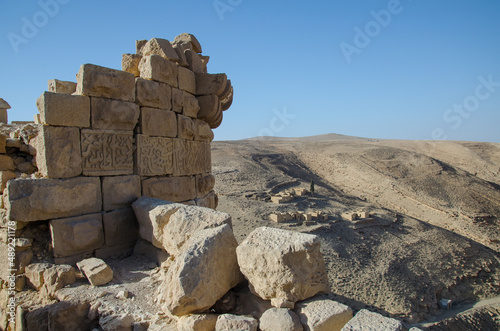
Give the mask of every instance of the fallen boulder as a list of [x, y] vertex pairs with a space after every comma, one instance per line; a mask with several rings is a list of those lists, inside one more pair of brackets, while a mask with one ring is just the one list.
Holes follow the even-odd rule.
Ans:
[[257, 331], [258, 321], [254, 318], [250, 316], [244, 316], [228, 314], [223, 314], [218, 317], [215, 329], [215, 331], [232, 331], [236, 330], [241, 331]]
[[170, 254], [175, 256], [179, 254], [184, 243], [195, 233], [200, 230], [217, 227], [224, 224], [229, 224], [232, 228], [231, 217], [229, 214], [206, 208], [175, 203], [148, 197], [142, 197], [132, 204], [132, 205], [140, 226], [140, 232], [141, 238], [150, 242], [156, 247], [166, 250]]
[[321, 253], [319, 237], [313, 235], [266, 227], [261, 227], [253, 231], [237, 248], [238, 263], [242, 272], [249, 282], [251, 291], [265, 300], [271, 300], [271, 304], [278, 308], [293, 308], [295, 302], [307, 299], [321, 292], [329, 292], [329, 285], [323, 257]]
[[296, 311], [299, 316], [305, 331], [340, 331], [348, 321], [352, 319], [353, 313], [350, 307], [332, 300], [319, 298], [313, 298], [308, 300], [296, 303]]
[[261, 317], [259, 323], [259, 327], [261, 331], [273, 331], [277, 330], [284, 331], [302, 331], [303, 329], [300, 319], [296, 313], [289, 309], [283, 308], [271, 308], [265, 312]]
[[47, 263], [33, 263], [35, 264], [28, 265], [25, 270], [25, 275], [29, 286], [34, 289], [41, 292], [43, 296], [46, 295], [53, 299], [56, 291], [66, 286], [76, 282], [76, 276], [75, 269], [69, 265], [55, 265]]
[[395, 319], [385, 317], [377, 313], [375, 313], [365, 309], [361, 309], [342, 329], [342, 331], [403, 331], [403, 326], [402, 322]]
[[81, 261], [77, 263], [78, 268], [79, 268], [93, 286], [97, 286], [104, 285], [110, 282], [113, 278], [113, 271], [103, 260], [96, 258], [90, 258]]
[[182, 251], [175, 259], [166, 274], [162, 285], [160, 289], [158, 298], [163, 310], [178, 316], [182, 316], [194, 313], [200, 313], [211, 307], [233, 287], [237, 285], [241, 279], [236, 257], [236, 251], [237, 242], [230, 226], [226, 224], [215, 228], [198, 231], [186, 242]]

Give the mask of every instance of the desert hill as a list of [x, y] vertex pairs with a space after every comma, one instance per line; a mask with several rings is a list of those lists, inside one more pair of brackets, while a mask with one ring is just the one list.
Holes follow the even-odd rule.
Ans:
[[[232, 214], [236, 237], [241, 240], [255, 227], [268, 225], [315, 233], [321, 236], [334, 298], [356, 308], [367, 307], [410, 322], [422, 321], [439, 312], [438, 300], [450, 299], [457, 305], [500, 295], [500, 230], [498, 218], [500, 214], [500, 144], [490, 143], [377, 140], [344, 136], [332, 134], [305, 138], [272, 138], [214, 142], [212, 148], [213, 172], [216, 178], [216, 189], [220, 196], [219, 210]], [[310, 224], [293, 222], [277, 224], [268, 220], [271, 212], [322, 211], [330, 215], [329, 221]], [[268, 201], [270, 196], [295, 187], [309, 188], [311, 179], [315, 184], [315, 196], [297, 197], [291, 202], [277, 205]], [[371, 211], [376, 223], [364, 226], [342, 219], [341, 215], [346, 212], [360, 210]]]

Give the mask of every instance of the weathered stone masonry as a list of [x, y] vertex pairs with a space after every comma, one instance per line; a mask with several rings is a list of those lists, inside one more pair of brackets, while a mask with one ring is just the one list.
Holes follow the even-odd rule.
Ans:
[[138, 237], [138, 224], [130, 205], [142, 195], [170, 201], [213, 208], [217, 207], [217, 196], [213, 190], [214, 178], [211, 173], [211, 159], [210, 144], [214, 136], [212, 130], [221, 124], [223, 111], [228, 109], [232, 103], [233, 89], [225, 74], [207, 74], [208, 56], [201, 55], [201, 46], [194, 36], [181, 33], [173, 42], [156, 38], [136, 42], [136, 54], [123, 54], [121, 71], [90, 64], [82, 65], [77, 75], [77, 83], [49, 80], [49, 91], [43, 93], [36, 101], [39, 112], [34, 121], [42, 125], [33, 145], [36, 149], [36, 163], [42, 178], [16, 179], [8, 182], [3, 196], [6, 218], [18, 222], [20, 228], [26, 223], [49, 220], [55, 263], [73, 263], [89, 256], [107, 257], [132, 248]]

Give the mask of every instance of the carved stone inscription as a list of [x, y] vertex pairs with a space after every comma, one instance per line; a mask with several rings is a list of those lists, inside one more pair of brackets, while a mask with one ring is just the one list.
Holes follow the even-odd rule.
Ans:
[[205, 142], [190, 141], [182, 140], [175, 140], [175, 146], [173, 163], [174, 165], [174, 175], [176, 176], [191, 175], [209, 173], [211, 170], [211, 163], [210, 144]]
[[132, 132], [128, 133], [109, 131], [87, 130], [82, 130], [81, 135], [81, 143], [83, 162], [83, 175], [90, 176], [113, 175], [127, 175], [133, 173], [133, 163], [134, 141]]
[[161, 176], [168, 175], [173, 173], [173, 153], [175, 145], [173, 139], [160, 137], [151, 137], [143, 135], [137, 135], [136, 170], [136, 174], [143, 176]]

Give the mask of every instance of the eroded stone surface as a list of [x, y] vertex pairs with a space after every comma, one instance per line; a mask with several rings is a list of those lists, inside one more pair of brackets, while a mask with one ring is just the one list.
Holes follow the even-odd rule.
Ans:
[[211, 169], [211, 157], [210, 144], [203, 142], [180, 140], [175, 140], [174, 157], [173, 161], [174, 175], [178, 176], [210, 173]]
[[125, 208], [103, 214], [103, 222], [105, 238], [105, 244], [107, 247], [118, 246], [125, 246], [129, 244], [133, 244], [139, 237], [139, 229], [138, 222], [132, 209], [130, 208]]
[[145, 45], [141, 47], [140, 51], [143, 56], [158, 55], [166, 59], [171, 61], [178, 62], [179, 58], [177, 54], [168, 40], [159, 38], [151, 38]]
[[142, 56], [137, 54], [123, 54], [122, 57], [122, 70], [130, 73], [134, 74], [135, 77], [140, 77], [139, 64], [142, 58]]
[[37, 165], [39, 170], [45, 177], [52, 178], [69, 178], [78, 176], [82, 174], [82, 157], [80, 149], [80, 129], [75, 127], [64, 127], [42, 126], [36, 139], [35, 144], [37, 151]]
[[134, 103], [123, 101], [103, 98], [91, 97], [92, 129], [117, 130], [133, 131], [137, 124], [140, 113], [139, 106]]
[[303, 329], [300, 319], [292, 310], [284, 308], [270, 308], [260, 317], [259, 322], [259, 329], [262, 331], [274, 331], [278, 330], [283, 331], [302, 331]]
[[141, 109], [141, 133], [144, 135], [160, 137], [168, 137], [175, 138], [177, 135], [178, 126], [177, 123], [177, 116], [173, 111], [143, 107]]
[[242, 272], [249, 281], [252, 292], [267, 300], [271, 300], [272, 305], [278, 308], [293, 308], [295, 302], [307, 299], [315, 295], [319, 292], [326, 292], [330, 290], [324, 262], [320, 249], [320, 242], [318, 237], [314, 235], [266, 227], [261, 227], [253, 231], [237, 248], [238, 262]]
[[250, 316], [244, 316], [228, 314], [223, 314], [218, 317], [215, 330], [218, 331], [231, 331], [235, 330], [242, 331], [257, 331], [258, 325], [258, 321], [254, 318]]
[[304, 301], [296, 303], [296, 311], [299, 316], [306, 331], [340, 331], [348, 321], [352, 318], [353, 314], [352, 309], [343, 304], [324, 298], [317, 297]]
[[102, 206], [101, 183], [98, 177], [92, 178], [79, 177], [68, 179], [18, 179], [9, 181], [7, 185], [5, 202], [8, 213], [9, 219], [21, 222], [27, 222], [74, 216], [91, 213], [99, 212]]
[[178, 87], [178, 72], [176, 64], [158, 55], [152, 55], [148, 56], [143, 56], [139, 64], [140, 77], [146, 79], [160, 82], [165, 83], [173, 87]]
[[140, 78], [138, 78], [136, 82], [137, 88], [137, 103], [142, 106], [161, 109], [170, 110], [171, 108], [171, 87], [167, 84], [148, 80]]
[[76, 87], [78, 85], [74, 82], [57, 80], [58, 79], [53, 79], [48, 81], [48, 91], [51, 92], [65, 94], [72, 94], [76, 91]]
[[91, 285], [96, 286], [104, 285], [112, 281], [113, 277], [113, 271], [110, 266], [106, 264], [103, 260], [96, 258], [90, 258], [81, 261], [77, 263], [78, 268], [82, 271], [91, 284]]
[[92, 252], [96, 249], [104, 246], [104, 235], [102, 223], [102, 214], [93, 214], [75, 217], [50, 220], [50, 226], [53, 251], [55, 257], [66, 257], [83, 253]]
[[85, 64], [80, 67], [80, 70], [77, 75], [77, 85], [76, 94], [114, 99], [135, 102], [135, 75], [128, 72], [103, 67], [91, 64]]
[[358, 331], [362, 330], [377, 331], [400, 331], [404, 329], [402, 322], [397, 320], [385, 317], [377, 313], [375, 313], [365, 309], [361, 309], [342, 329], [342, 331]]
[[175, 315], [180, 316], [202, 312], [209, 308], [226, 293], [240, 281], [240, 275], [237, 264], [235, 250], [237, 243], [230, 226], [226, 224], [221, 226], [196, 232], [185, 244], [182, 251], [176, 258], [168, 270], [163, 283], [158, 297], [164, 311], [168, 311]]
[[143, 190], [143, 195], [163, 200], [175, 202], [182, 202], [192, 200], [196, 197], [196, 193], [195, 178], [192, 176], [188, 176], [184, 177], [159, 177], [147, 179], [142, 182]]
[[133, 202], [141, 196], [141, 183], [140, 176], [134, 175], [129, 176], [122, 176], [102, 177], [103, 210], [106, 211], [130, 207]]
[[81, 127], [85, 128], [90, 126], [90, 102], [89, 97], [80, 95], [73, 95], [49, 92], [45, 92], [37, 99], [36, 103], [40, 116], [41, 123], [49, 125], [75, 127]]

